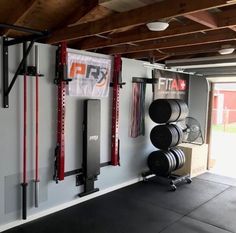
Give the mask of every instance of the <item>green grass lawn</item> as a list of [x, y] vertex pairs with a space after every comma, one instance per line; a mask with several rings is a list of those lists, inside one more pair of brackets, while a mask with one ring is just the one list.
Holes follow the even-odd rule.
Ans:
[[223, 124], [213, 125], [212, 128], [213, 131], [223, 132], [232, 133], [236, 133], [236, 123], [233, 123], [225, 125], [225, 128]]

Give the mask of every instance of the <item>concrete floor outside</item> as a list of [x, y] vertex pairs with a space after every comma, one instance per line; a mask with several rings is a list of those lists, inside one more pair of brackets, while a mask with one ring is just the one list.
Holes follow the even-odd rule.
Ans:
[[212, 135], [211, 156], [215, 161], [215, 165], [213, 169], [211, 169], [211, 172], [222, 175], [236, 178], [236, 123], [232, 123], [234, 124], [229, 124], [225, 126], [223, 125], [215, 125], [213, 126]]

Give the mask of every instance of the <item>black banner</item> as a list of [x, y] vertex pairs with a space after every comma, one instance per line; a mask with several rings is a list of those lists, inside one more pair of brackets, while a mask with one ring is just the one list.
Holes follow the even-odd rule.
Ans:
[[153, 77], [156, 81], [154, 85], [154, 99], [182, 99], [187, 103], [188, 103], [188, 99], [189, 81], [189, 75], [187, 74], [178, 73], [170, 71], [160, 70], [154, 69], [153, 72]]

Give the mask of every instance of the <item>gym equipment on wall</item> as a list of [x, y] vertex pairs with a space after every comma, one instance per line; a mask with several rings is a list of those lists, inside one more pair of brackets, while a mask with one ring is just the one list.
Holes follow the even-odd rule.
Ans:
[[176, 124], [167, 124], [179, 120], [183, 120], [187, 116], [188, 112], [188, 108], [184, 101], [177, 99], [157, 99], [152, 102], [149, 109], [149, 114], [152, 120], [157, 123], [166, 123], [161, 125], [156, 125], [151, 131], [150, 135], [150, 139], [153, 145], [158, 148], [163, 150], [154, 151], [148, 156], [147, 163], [150, 170], [146, 172], [142, 173], [144, 180], [151, 174], [155, 174], [159, 182], [169, 185], [174, 192], [177, 189], [176, 185], [184, 183], [191, 183], [190, 175], [180, 176], [174, 175], [171, 173], [180, 168], [185, 164], [185, 155], [183, 151], [179, 148], [175, 148], [178, 144], [182, 142], [183, 138], [183, 132], [181, 128]]
[[112, 124], [111, 143], [111, 165], [115, 166], [120, 165], [120, 154], [119, 156], [120, 150], [120, 141], [118, 137], [119, 125], [119, 106], [120, 88], [126, 83], [122, 83], [122, 78], [121, 74], [122, 70], [122, 63], [121, 56], [119, 55], [115, 55], [114, 58], [113, 77], [112, 88], [113, 86], [112, 113]]
[[[35, 66], [27, 66], [27, 64], [26, 59], [24, 63], [23, 69], [20, 70], [19, 75], [23, 75], [24, 80], [23, 87], [23, 96], [24, 94], [23, 101], [23, 121], [24, 119], [23, 126], [23, 181], [21, 185], [22, 187], [22, 218], [25, 219], [27, 218], [27, 184], [28, 186], [27, 179], [27, 78], [31, 76], [31, 77], [35, 77], [35, 107], [36, 111], [35, 116], [35, 177], [34, 181], [35, 185], [34, 192], [35, 190], [35, 207], [38, 207], [39, 185], [39, 175], [38, 162], [39, 158], [38, 153], [38, 122], [39, 124], [38, 113], [39, 108], [38, 99], [38, 87], [39, 77], [43, 76], [43, 75], [39, 73], [38, 68], [39, 67], [38, 62], [39, 64], [38, 55], [38, 48], [39, 47], [35, 46]], [[23, 43], [23, 54], [26, 52], [27, 48], [27, 42]]]
[[84, 192], [79, 194], [80, 197], [93, 193], [100, 190], [98, 188], [94, 188], [94, 183], [100, 173], [100, 137], [101, 105], [100, 100], [96, 99], [84, 100], [84, 111], [83, 134], [83, 161], [82, 165], [84, 184]]
[[151, 104], [149, 108], [149, 114], [151, 119], [156, 123], [165, 123], [174, 122], [182, 120], [188, 116], [188, 107], [186, 103], [183, 100], [179, 99], [155, 99]]
[[[23, 128], [23, 181], [21, 185], [22, 185], [22, 218], [25, 219], [27, 218], [27, 185], [28, 187], [27, 178], [27, 67], [26, 69], [27, 65], [25, 60], [24, 65], [24, 71], [23, 80], [24, 78], [23, 85]], [[26, 43], [27, 42], [23, 43], [23, 54], [25, 53], [27, 45]]]
[[54, 174], [53, 178], [56, 182], [64, 180], [64, 171], [65, 149], [64, 129], [65, 125], [65, 112], [66, 108], [65, 104], [66, 92], [66, 86], [71, 80], [67, 78], [67, 49], [66, 42], [61, 42], [58, 47], [56, 54], [56, 77], [54, 81], [57, 86], [58, 86], [57, 97], [57, 144], [55, 150], [55, 157]]
[[35, 207], [37, 208], [39, 204], [39, 181], [40, 183], [39, 176], [39, 150], [38, 146], [39, 138], [39, 99], [39, 65], [38, 50], [38, 46], [35, 46], [35, 66], [36, 70], [35, 77], [35, 181], [34, 179], [35, 187]]
[[[3, 73], [2, 77], [3, 79], [3, 107], [5, 108], [9, 108], [9, 95], [19, 75], [21, 75], [23, 71], [25, 62], [35, 42], [47, 37], [50, 35], [48, 31], [40, 31], [33, 29], [23, 27], [19, 26], [1, 23], [0, 28], [6, 28], [13, 29], [17, 31], [20, 31], [29, 33], [32, 35], [29, 35], [13, 39], [10, 39], [4, 36], [3, 35], [3, 40], [2, 47], [3, 45], [2, 53], [2, 57], [3, 57], [2, 61]], [[26, 50], [23, 52], [23, 56], [21, 61], [18, 66], [16, 71], [9, 85], [9, 67], [8, 63], [9, 57], [9, 46], [11, 46], [27, 42], [28, 41], [30, 41], [30, 43]], [[28, 69], [30, 67], [27, 67], [27, 73], [31, 73]]]
[[137, 82], [133, 81], [132, 84], [132, 107], [131, 123], [130, 136], [133, 138], [135, 138], [141, 135], [144, 135], [145, 133], [145, 120], [144, 122], [145, 116], [145, 99], [146, 87], [146, 83], [144, 82]]

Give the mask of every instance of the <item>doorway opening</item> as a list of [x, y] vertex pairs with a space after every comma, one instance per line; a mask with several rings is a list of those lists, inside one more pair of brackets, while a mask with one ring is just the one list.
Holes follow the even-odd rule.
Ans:
[[211, 172], [222, 175], [236, 178], [236, 153], [235, 149], [236, 143], [236, 83], [212, 83], [211, 102], [211, 111], [210, 144], [209, 154], [210, 162], [209, 167]]

